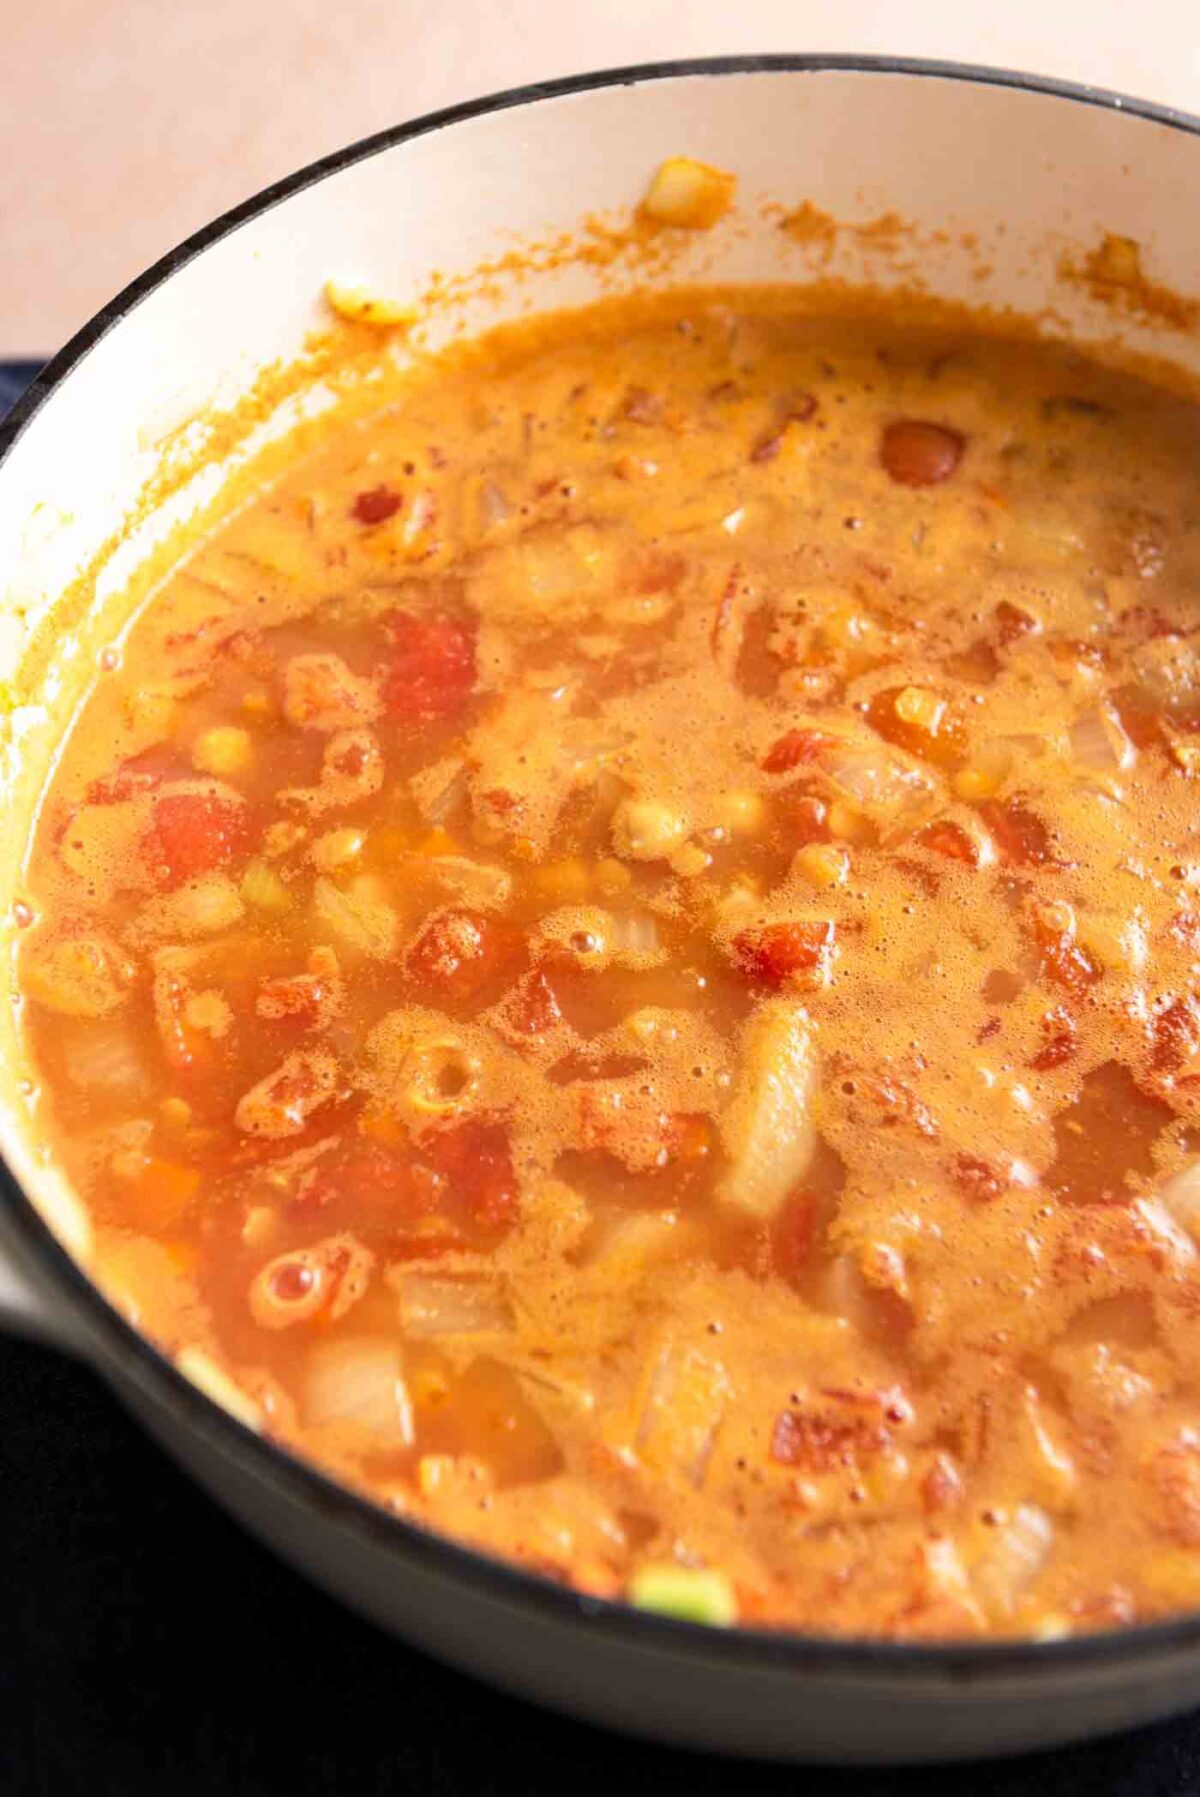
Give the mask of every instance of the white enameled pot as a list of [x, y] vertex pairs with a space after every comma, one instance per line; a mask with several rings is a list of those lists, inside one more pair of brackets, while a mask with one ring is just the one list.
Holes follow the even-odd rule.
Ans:
[[[157, 467], [164, 440], [197, 410], [233, 401], [267, 364], [294, 359], [318, 317], [317, 298], [329, 273], [350, 268], [383, 293], [419, 292], [433, 270], [462, 270], [636, 200], [651, 169], [668, 153], [692, 154], [738, 173], [742, 202], [735, 225], [694, 241], [670, 270], [670, 279], [802, 279], [816, 268], [813, 252], [785, 237], [765, 201], [811, 202], [842, 221], [898, 213], [912, 254], [870, 258], [870, 234], [835, 252], [833, 270], [898, 285], [919, 273], [938, 294], [1033, 312], [1052, 305], [1057, 326], [1082, 339], [1112, 336], [1113, 312], [1058, 275], [1062, 258], [1108, 232], [1137, 239], [1158, 282], [1200, 294], [1200, 121], [1100, 93], [989, 71], [879, 59], [752, 58], [619, 71], [504, 95], [387, 132], [311, 167], [219, 220], [165, 258], [94, 319], [46, 369], [0, 435], [0, 674], [19, 667], [31, 642], [55, 641], [31, 702], [11, 718], [0, 802], [0, 912], [11, 916], [32, 796], [54, 757], [57, 715], [36, 701], [79, 685], [95, 639], [58, 597], [129, 513]], [[100, 1295], [73, 1254], [72, 1212], [31, 1128], [13, 1006], [0, 1019], [0, 1315], [87, 1358], [157, 1438], [263, 1541], [377, 1623], [512, 1691], [639, 1734], [749, 1755], [855, 1762], [946, 1758], [1016, 1751], [1144, 1722], [1200, 1701], [1200, 1617], [1104, 1636], [1029, 1644], [912, 1646], [700, 1629], [584, 1599], [387, 1517], [261, 1439], [181, 1377]], [[492, 288], [463, 314], [478, 325], [520, 306], [582, 302], [614, 273], [568, 258], [529, 285]], [[1200, 343], [1131, 307], [1123, 333], [1128, 346], [1200, 370]], [[172, 510], [164, 504], [99, 572], [92, 609], [99, 617]]]

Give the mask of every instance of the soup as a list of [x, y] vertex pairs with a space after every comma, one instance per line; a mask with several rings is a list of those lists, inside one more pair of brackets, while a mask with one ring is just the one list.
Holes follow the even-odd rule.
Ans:
[[870, 316], [813, 317], [796, 293], [693, 291], [515, 326], [418, 373], [367, 423], [344, 424], [180, 563], [100, 669], [45, 796], [28, 867], [20, 972], [42, 1130], [96, 1222], [98, 1274], [139, 1326], [239, 1415], [387, 1508], [584, 1591], [708, 1621], [909, 1638], [1058, 1634], [1161, 1616], [1200, 1600], [1200, 891], [1195, 784], [1200, 767], [1200, 416], [1186, 400], [1047, 345]]

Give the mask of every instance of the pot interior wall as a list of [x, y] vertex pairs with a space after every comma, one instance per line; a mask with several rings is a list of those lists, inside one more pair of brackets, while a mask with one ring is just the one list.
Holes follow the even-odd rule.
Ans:
[[[205, 437], [207, 418], [238, 401], [268, 366], [292, 363], [323, 318], [320, 294], [330, 274], [352, 271], [373, 289], [403, 298], [424, 295], [437, 275], [495, 264], [492, 279], [445, 283], [421, 336], [431, 344], [529, 309], [575, 304], [645, 281], [775, 281], [835, 277], [1039, 315], [1054, 332], [1164, 358], [1200, 374], [1200, 343], [1171, 325], [1167, 308], [1116, 291], [1107, 300], [1061, 274], [1109, 233], [1137, 239], [1154, 282], [1182, 293], [1200, 293], [1200, 242], [1189, 204], [1200, 183], [1200, 135], [1079, 99], [945, 75], [845, 69], [687, 73], [618, 82], [488, 110], [339, 163], [177, 257], [173, 273], [119, 305], [16, 440], [0, 470], [0, 677], [19, 695], [0, 748], [0, 905], [7, 916], [18, 890], [31, 809], [60, 739], [62, 718], [127, 611], [126, 585], [170, 527], [218, 498], [224, 473], [256, 456], [280, 430], [323, 402], [320, 386], [300, 386], [278, 413], [232, 443], [225, 460], [198, 460], [196, 474], [121, 535], [168, 453], [183, 471]], [[658, 161], [682, 152], [737, 172], [737, 211], [711, 234], [678, 234], [641, 258], [613, 246]], [[13, 1005], [0, 1020], [0, 1149], [25, 1186], [63, 1227], [62, 1195], [33, 1140]], [[780, 222], [804, 202], [853, 227], [891, 218], [892, 224], [797, 237]]]

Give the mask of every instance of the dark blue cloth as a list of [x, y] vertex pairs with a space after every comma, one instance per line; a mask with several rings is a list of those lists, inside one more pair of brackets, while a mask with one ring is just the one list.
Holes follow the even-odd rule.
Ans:
[[42, 364], [35, 360], [0, 362], [0, 420], [4, 416], [24, 390]]
[[[1200, 1790], [1200, 1720], [1187, 1720], [1052, 1755], [938, 1770], [839, 1772], [740, 1766], [631, 1743], [508, 1700], [388, 1640], [322, 1596], [241, 1533], [148, 1442], [92, 1373], [43, 1348], [0, 1338], [0, 1563], [4, 1606], [0, 1634], [0, 1792], [5, 1797], [109, 1797], [394, 1797], [498, 1797], [516, 1788], [531, 1796], [612, 1797], [612, 1793], [684, 1793], [690, 1797], [929, 1797], [1118, 1797], [1196, 1797]], [[34, 373], [34, 364], [0, 364], [0, 414]]]

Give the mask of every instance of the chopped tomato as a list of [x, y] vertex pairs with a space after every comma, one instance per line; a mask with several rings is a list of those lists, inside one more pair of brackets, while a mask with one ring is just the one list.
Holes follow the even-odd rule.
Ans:
[[803, 1189], [793, 1193], [773, 1223], [771, 1235], [772, 1264], [780, 1276], [793, 1282], [797, 1280], [809, 1264], [816, 1244], [820, 1206], [816, 1194]]
[[790, 771], [799, 765], [816, 762], [822, 754], [833, 746], [833, 739], [823, 732], [809, 729], [791, 729], [772, 745], [760, 763], [763, 771], [773, 774]]
[[780, 989], [788, 985], [816, 985], [826, 977], [836, 937], [836, 925], [830, 920], [796, 920], [760, 926], [739, 932], [733, 939], [732, 950], [735, 963], [754, 982], [772, 989]]
[[994, 613], [997, 635], [1001, 644], [1007, 647], [1026, 635], [1039, 633], [1041, 628], [1037, 619], [1031, 614], [1007, 600], [1002, 600], [997, 605]]
[[1037, 952], [1041, 976], [1070, 991], [1079, 992], [1100, 979], [1103, 970], [1076, 938], [1074, 920], [1068, 907], [1053, 905], [1036, 905], [1031, 908], [1029, 916], [1031, 934]]
[[1041, 1021], [1045, 1039], [1043, 1046], [1031, 1059], [1030, 1066], [1037, 1071], [1048, 1071], [1064, 1064], [1074, 1056], [1077, 1048], [1077, 1032], [1075, 1023], [1069, 1012], [1060, 1007], [1055, 1007], [1046, 1013]]
[[542, 970], [534, 968], [506, 996], [503, 1007], [505, 1028], [511, 1033], [521, 1037], [536, 1038], [553, 1029], [564, 1020], [556, 994]]
[[952, 820], [938, 819], [923, 827], [917, 834], [915, 840], [923, 847], [946, 858], [955, 860], [972, 867], [979, 867], [981, 858], [980, 846], [962, 826]]
[[408, 978], [420, 987], [460, 1001], [479, 997], [482, 993], [512, 975], [525, 952], [524, 936], [513, 924], [493, 914], [463, 907], [441, 910], [429, 918], [406, 953], [404, 966]]
[[361, 492], [356, 497], [351, 508], [351, 515], [361, 524], [373, 526], [385, 521], [398, 511], [401, 503], [400, 495], [392, 489], [382, 484], [374, 488]]
[[965, 732], [961, 718], [949, 702], [927, 688], [905, 686], [885, 690], [875, 695], [868, 706], [867, 715], [872, 727], [889, 742], [913, 754], [940, 765], [952, 764], [960, 759], [965, 745]]
[[156, 801], [153, 820], [144, 842], [144, 852], [160, 886], [170, 889], [227, 865], [253, 848], [255, 835], [246, 806], [239, 801], [216, 794], [168, 792]]
[[890, 1432], [884, 1423], [867, 1414], [834, 1415], [815, 1410], [788, 1409], [780, 1413], [772, 1430], [771, 1455], [777, 1463], [816, 1474], [829, 1473], [842, 1469], [856, 1472], [861, 1458], [878, 1452], [888, 1445]]
[[978, 807], [1002, 861], [1007, 864], [1028, 867], [1058, 865], [1048, 828], [1021, 797], [1016, 796], [1005, 800], [985, 800]]
[[1151, 1064], [1156, 1072], [1175, 1075], [1195, 1061], [1200, 1051], [1200, 1000], [1191, 993], [1170, 999], [1156, 1012], [1150, 1024]]
[[476, 630], [473, 621], [445, 615], [424, 617], [398, 610], [386, 620], [392, 648], [384, 671], [383, 698], [386, 709], [393, 716], [417, 727], [460, 714], [474, 687], [476, 676]]
[[507, 1131], [502, 1124], [473, 1118], [424, 1138], [422, 1146], [436, 1172], [445, 1179], [452, 1199], [477, 1224], [488, 1228], [508, 1227], [515, 1221], [519, 1205], [519, 1188], [511, 1156]]

